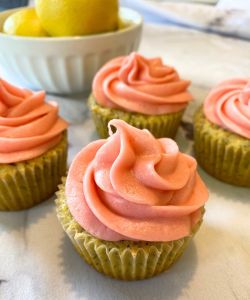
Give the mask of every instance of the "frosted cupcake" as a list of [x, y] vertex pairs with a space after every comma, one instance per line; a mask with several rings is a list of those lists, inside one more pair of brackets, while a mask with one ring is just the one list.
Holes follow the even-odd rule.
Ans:
[[196, 157], [200, 165], [210, 174], [218, 179], [231, 184], [250, 188], [250, 78], [242, 79], [234, 79], [223, 82], [210, 92], [206, 99], [202, 108], [196, 113], [194, 122], [195, 132], [195, 151]]
[[93, 92], [89, 99], [89, 105], [97, 131], [102, 138], [108, 138], [108, 133], [107, 126], [109, 121], [113, 119], [122, 119], [131, 125], [141, 129], [147, 129], [151, 131], [155, 137], [169, 137], [174, 138], [186, 107], [192, 99], [192, 95], [187, 90], [191, 82], [180, 79], [176, 70], [172, 67], [164, 65], [161, 58], [147, 59], [137, 53], [133, 53], [125, 57], [119, 57], [106, 64], [96, 75], [93, 82]]
[[30, 91], [17, 88], [0, 79], [0, 210], [5, 211], [21, 210], [31, 207], [52, 196], [66, 171], [67, 151], [67, 123], [58, 116], [58, 106], [53, 102], [45, 103], [45, 92], [40, 92], [34, 93]]
[[126, 280], [136, 280], [152, 277], [166, 270], [178, 259], [201, 224], [204, 211], [204, 205], [208, 198], [208, 191], [198, 174], [196, 170], [196, 161], [190, 156], [180, 153], [177, 145], [173, 140], [165, 138], [157, 140], [149, 131], [137, 129], [120, 120], [112, 120], [109, 124], [110, 137], [106, 140], [98, 140], [88, 145], [77, 155], [70, 168], [66, 183], [61, 185], [56, 200], [58, 217], [64, 229], [81, 256], [98, 271], [115, 278]]

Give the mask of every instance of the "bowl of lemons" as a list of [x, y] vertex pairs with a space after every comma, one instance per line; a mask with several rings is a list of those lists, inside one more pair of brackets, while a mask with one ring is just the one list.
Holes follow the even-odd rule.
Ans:
[[57, 1], [45, 0], [35, 0], [35, 7], [28, 7], [4, 11], [0, 13], [0, 75], [15, 84], [36, 90], [43, 89], [50, 93], [63, 94], [80, 93], [91, 89], [92, 80], [95, 74], [101, 66], [114, 57], [126, 55], [138, 49], [141, 38], [143, 20], [140, 14], [133, 10], [127, 8], [119, 7], [118, 0], [110, 0], [106, 1], [100, 0], [84, 0], [80, 1], [64, 0]]

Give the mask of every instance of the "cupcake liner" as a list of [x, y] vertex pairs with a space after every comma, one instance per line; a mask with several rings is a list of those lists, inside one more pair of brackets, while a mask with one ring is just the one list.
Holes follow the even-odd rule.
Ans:
[[65, 178], [63, 184], [59, 186], [59, 190], [57, 194], [57, 199], [56, 201], [58, 218], [64, 230], [71, 240], [75, 248], [84, 260], [98, 271], [113, 278], [123, 280], [139, 280], [149, 278], [161, 273], [168, 269], [182, 254], [189, 243], [192, 237], [199, 228], [202, 221], [199, 222], [194, 229], [192, 234], [189, 236], [176, 241], [166, 242], [142, 242], [128, 241], [110, 242], [98, 239], [87, 232], [74, 220], [70, 212], [66, 203], [65, 188]]
[[117, 109], [105, 108], [99, 105], [96, 101], [93, 95], [91, 95], [88, 102], [96, 128], [98, 133], [101, 138], [109, 138], [108, 127], [108, 123], [113, 119], [120, 119], [125, 121], [129, 124], [140, 129], [147, 129], [157, 138], [167, 137], [171, 138], [175, 137], [183, 115], [185, 110], [176, 113], [157, 115], [147, 115], [119, 110]]
[[37, 158], [23, 162], [11, 164], [0, 164], [0, 211], [16, 211], [29, 208], [49, 198], [57, 191], [57, 187], [60, 182], [62, 177], [66, 174], [67, 162], [67, 135], [65, 134], [60, 143], [55, 147], [43, 155]]
[[230, 184], [245, 187], [250, 187], [250, 140], [223, 129], [207, 120], [202, 109], [199, 109], [195, 115], [194, 124], [194, 142], [195, 140], [194, 148], [196, 157], [198, 162], [205, 171], [216, 178]]

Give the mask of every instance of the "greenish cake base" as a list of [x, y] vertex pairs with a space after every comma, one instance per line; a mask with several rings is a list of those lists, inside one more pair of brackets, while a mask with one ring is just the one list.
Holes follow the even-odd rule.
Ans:
[[124, 111], [117, 109], [106, 108], [99, 105], [96, 101], [93, 95], [91, 95], [88, 102], [92, 117], [96, 126], [96, 130], [101, 138], [109, 138], [108, 127], [108, 123], [113, 119], [120, 119], [125, 121], [129, 124], [140, 129], [147, 129], [157, 138], [167, 137], [171, 138], [175, 137], [183, 115], [185, 110], [176, 113], [157, 115], [146, 115], [138, 113]]
[[194, 146], [196, 159], [205, 171], [216, 178], [227, 183], [244, 187], [250, 187], [250, 140], [223, 129], [207, 120], [202, 109], [199, 109], [195, 115], [194, 122], [194, 138], [195, 142]]
[[65, 188], [65, 179], [63, 179], [63, 184], [59, 186], [56, 203], [57, 207], [57, 216], [64, 230], [71, 240], [76, 250], [84, 260], [98, 271], [113, 278], [123, 280], [139, 280], [149, 278], [161, 273], [168, 269], [182, 254], [193, 236], [198, 230], [202, 221], [199, 222], [194, 229], [192, 235], [189, 236], [176, 241], [166, 242], [141, 242], [127, 241], [111, 242], [98, 239], [87, 232], [74, 220], [70, 212], [66, 203]]
[[18, 163], [6, 164], [0, 164], [0, 211], [16, 211], [29, 208], [41, 202], [50, 198], [57, 190], [58, 185], [61, 181], [62, 176], [65, 176], [67, 167], [67, 135], [66, 132], [58, 145], [43, 155], [37, 158]]

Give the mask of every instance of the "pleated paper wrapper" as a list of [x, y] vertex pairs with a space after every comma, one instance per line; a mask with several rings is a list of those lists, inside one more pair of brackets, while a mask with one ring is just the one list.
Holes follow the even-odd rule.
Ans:
[[74, 220], [67, 206], [65, 192], [65, 184], [61, 184], [59, 188], [56, 201], [58, 218], [64, 230], [72, 242], [76, 250], [84, 260], [99, 272], [116, 279], [125, 280], [139, 280], [149, 278], [161, 273], [168, 269], [171, 265], [175, 263], [185, 250], [193, 236], [199, 228], [201, 224], [201, 220], [196, 226], [190, 236], [175, 241], [167, 242], [140, 242], [128, 241], [110, 242], [98, 239], [87, 232]]
[[245, 187], [250, 187], [250, 140], [223, 129], [207, 120], [201, 108], [195, 113], [194, 124], [194, 134], [195, 144], [194, 142], [195, 155], [198, 162], [205, 171], [216, 178], [230, 184]]
[[171, 138], [175, 138], [177, 131], [184, 113], [184, 110], [176, 113], [167, 114], [159, 115], [147, 115], [138, 113], [128, 112], [117, 109], [105, 108], [99, 105], [96, 101], [93, 95], [91, 95], [88, 102], [91, 113], [98, 133], [101, 138], [109, 138], [108, 127], [108, 123], [113, 119], [120, 119], [125, 121], [129, 124], [137, 128], [142, 129], [147, 129], [157, 138], [167, 137]]
[[65, 133], [60, 143], [52, 149], [47, 152], [43, 155], [37, 158], [23, 162], [11, 164], [4, 164], [0, 165], [0, 211], [16, 211], [26, 209], [34, 206], [41, 202], [50, 198], [57, 190], [58, 184], [60, 184], [62, 176], [65, 176], [67, 165], [67, 135]]

